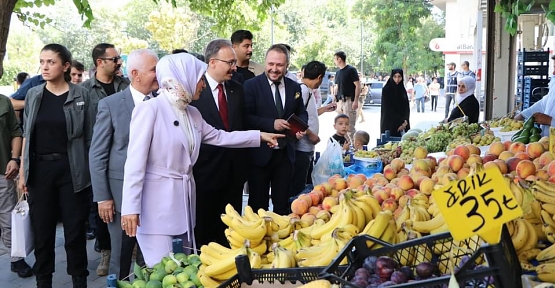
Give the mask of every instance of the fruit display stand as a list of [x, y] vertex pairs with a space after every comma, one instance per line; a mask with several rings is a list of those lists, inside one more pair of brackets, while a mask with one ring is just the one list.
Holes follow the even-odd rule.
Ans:
[[[456, 280], [461, 287], [475, 287], [518, 288], [522, 287], [521, 275], [522, 271], [508, 231], [504, 227], [501, 242], [495, 245], [484, 244], [478, 237], [473, 237], [461, 242], [454, 241], [448, 232], [419, 238], [394, 245], [366, 235], [354, 238], [343, 250], [333, 263], [324, 269], [322, 277], [346, 287], [364, 288], [371, 284], [357, 279], [356, 274], [367, 271], [376, 277], [383, 279], [392, 277], [394, 270], [400, 271], [409, 279], [413, 279], [412, 282], [396, 280], [404, 284], [388, 283], [387, 287], [446, 287], [450, 280], [452, 271], [450, 267], [454, 267]], [[383, 247], [373, 250], [368, 249], [368, 243], [378, 244]], [[347, 269], [343, 270], [339, 264], [346, 258], [349, 262]], [[378, 262], [383, 259], [387, 265], [382, 265]], [[394, 267], [397, 265], [405, 267]]]

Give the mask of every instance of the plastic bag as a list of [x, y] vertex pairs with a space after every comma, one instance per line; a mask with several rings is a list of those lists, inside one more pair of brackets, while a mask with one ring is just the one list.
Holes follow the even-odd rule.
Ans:
[[331, 138], [329, 139], [326, 149], [321, 155], [318, 161], [314, 166], [311, 177], [314, 184], [318, 184], [327, 182], [329, 178], [333, 175], [338, 174], [345, 177], [345, 169], [343, 163], [343, 158], [342, 147], [335, 139]]
[[12, 212], [11, 223], [11, 257], [27, 257], [31, 252], [34, 248], [33, 238], [31, 226], [31, 219], [29, 213], [29, 206], [25, 196], [25, 194], [23, 194], [16, 205]]

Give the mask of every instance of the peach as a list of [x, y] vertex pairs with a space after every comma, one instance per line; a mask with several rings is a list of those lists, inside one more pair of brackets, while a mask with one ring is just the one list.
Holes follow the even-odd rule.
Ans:
[[478, 155], [480, 154], [471, 154], [467, 160], [466, 159], [466, 164], [470, 165], [469, 166], [475, 163], [482, 163], [482, 158]]
[[508, 167], [504, 160], [495, 159], [497, 160], [492, 161], [497, 164], [502, 174], [506, 174], [508, 171]]
[[462, 179], [466, 177], [467, 175], [468, 177], [469, 171], [470, 173], [469, 168], [461, 168], [457, 173], [458, 179]]
[[325, 210], [320, 210], [316, 216], [317, 219], [321, 219], [325, 221], [326, 223], [331, 217], [331, 213], [329, 211]]
[[[305, 201], [307, 203], [309, 207], [313, 205], [313, 201], [311, 196], [307, 194], [302, 194], [298, 196], [298, 199]], [[316, 205], [318, 204], [317, 202]], [[303, 214], [298, 214], [301, 215]], [[307, 209], [308, 211], [308, 208]]]
[[525, 152], [519, 152], [515, 153], [514, 157], [524, 160], [530, 160], [530, 159], [529, 155]]
[[309, 207], [308, 203], [300, 198], [294, 200], [291, 204], [291, 211], [296, 214], [298, 215], [302, 215], [306, 213], [308, 211]]
[[514, 156], [514, 153], [513, 153], [509, 151], [503, 151], [499, 156], [498, 154], [498, 159], [500, 159], [504, 161]]
[[426, 178], [421, 181], [419, 187], [420, 192], [426, 195], [431, 195], [432, 191], [433, 193], [435, 182], [431, 179], [426, 177]]
[[454, 150], [453, 154], [456, 155], [461, 156], [464, 160], [465, 161], [469, 158], [470, 154], [470, 150], [464, 145], [458, 145]]
[[541, 169], [545, 166], [542, 166], [539, 161], [539, 157], [532, 160], [532, 161], [536, 167], [536, 170]]
[[[397, 174], [397, 170], [389, 165], [388, 165], [384, 168], [384, 172], [383, 173], [385, 178], [389, 180], [396, 178]], [[388, 166], [390, 167], [387, 167]]]
[[493, 154], [489, 154], [489, 153], [485, 155], [482, 158], [482, 163], [484, 164], [486, 163], [494, 160], [497, 159], [498, 155]]
[[412, 188], [414, 189], [408, 189], [410, 190], [406, 191], [405, 195], [407, 195], [411, 198], [414, 198], [414, 196], [420, 194], [420, 191], [416, 189]]
[[465, 146], [469, 149], [470, 155], [479, 155], [481, 154], [481, 150], [476, 146], [471, 144], [466, 144]]
[[381, 189], [380, 189], [374, 193], [373, 192], [374, 197], [378, 200], [379, 203], [381, 203], [385, 200], [389, 198], [390, 198], [390, 192], [392, 190], [388, 190], [384, 188], [383, 188]]
[[390, 198], [395, 200], [398, 201], [400, 197], [401, 197], [405, 194], [404, 193], [403, 189], [402, 189], [398, 187], [395, 187], [391, 189], [390, 194]]
[[316, 216], [322, 209], [317, 206], [311, 206], [310, 208], [309, 206], [308, 213]]
[[410, 176], [406, 175], [400, 177], [398, 182], [398, 186], [405, 191], [406, 191], [414, 187], [414, 182]]
[[555, 176], [550, 176], [548, 180], [548, 182], [555, 183]]
[[340, 191], [336, 189], [332, 189], [331, 193], [330, 194], [331, 198], [332, 197], [338, 198], [340, 194]]
[[542, 181], [547, 181], [550, 177], [546, 170], [542, 169], [537, 169], [535, 175], [538, 179], [544, 180]]
[[419, 159], [423, 159], [427, 157], [428, 153], [427, 149], [424, 147], [419, 146], [415, 148], [414, 153], [414, 158]]
[[495, 161], [491, 161], [484, 164], [484, 169], [488, 169], [493, 168], [500, 170], [499, 167]]
[[300, 216], [294, 213], [290, 213], [288, 216], [289, 218], [294, 219], [300, 219]]
[[[390, 183], [390, 184], [394, 184], [397, 185], [399, 180], [399, 178], [395, 178], [391, 180]], [[396, 175], [399, 176], [399, 175], [400, 174]]]
[[322, 206], [324, 210], [330, 211], [332, 207], [338, 205], [338, 200], [336, 197], [332, 197], [328, 196], [327, 198], [326, 196], [322, 202]]
[[538, 143], [542, 144], [542, 147], [543, 145], [545, 151], [549, 150], [549, 137], [547, 136], [545, 136], [541, 138], [538, 142]]
[[377, 184], [384, 186], [388, 184], [390, 182], [384, 177], [380, 178], [379, 178], [377, 182]]
[[518, 152], [524, 152], [526, 151], [526, 147], [525, 144], [518, 142], [513, 142], [508, 150], [515, 154]]
[[459, 180], [457, 174], [453, 173], [447, 173], [442, 177], [440, 182], [441, 182], [442, 185], [446, 185], [453, 181]]
[[503, 142], [504, 147], [506, 147], [503, 149], [508, 151], [512, 143], [512, 141], [508, 140], [507, 140]]
[[488, 148], [488, 153], [493, 155], [498, 156], [504, 151], [506, 150], [504, 145], [502, 144], [504, 143], [497, 142], [493, 142], [492, 144], [491, 142], [489, 149]]
[[390, 164], [392, 167], [396, 169], [396, 172], [398, 172], [405, 167], [405, 165], [404, 161], [398, 158], [396, 158], [392, 160]]
[[509, 172], [516, 171], [516, 168], [519, 162], [524, 160], [514, 157], [512, 157], [508, 159], [504, 162], [507, 164]]
[[538, 179], [539, 178], [534, 175], [530, 175], [523, 180], [525, 180], [531, 182], [537, 181]]
[[381, 173], [376, 173], [371, 177], [374, 178], [378, 179], [383, 177], [384, 175]]
[[413, 165], [411, 169], [411, 172], [418, 172], [422, 174], [423, 175], [430, 176], [431, 174], [431, 169], [429, 164], [429, 160], [423, 159], [418, 159], [413, 162]]
[[355, 176], [362, 179], [364, 183], [367, 179], [366, 175], [362, 174], [356, 174]]
[[311, 199], [312, 200], [311, 203], [312, 206], [316, 206], [320, 203], [323, 198], [321, 198], [321, 194], [311, 192], [307, 194]]
[[376, 184], [376, 185], [373, 186], [371, 190], [372, 194], [379, 190], [380, 188], [381, 190], [384, 186]]
[[335, 180], [335, 186], [334, 184], [335, 189], [340, 190], [344, 189], [348, 187], [348, 184], [346, 180], [342, 178], [338, 178], [336, 179]]
[[536, 171], [536, 168], [532, 161], [528, 160], [522, 160], [517, 164], [516, 169], [517, 174], [520, 178], [524, 179], [531, 175], [534, 175]]
[[356, 188], [364, 184], [365, 180], [358, 176], [354, 175], [351, 177], [349, 177], [348, 182], [348, 188]]
[[409, 198], [410, 199], [412, 198], [408, 195], [404, 195], [399, 198], [398, 203], [399, 207], [405, 207], [408, 202]]
[[547, 170], [547, 171], [550, 176], [554, 176], [555, 174], [555, 160], [550, 162], [546, 165], [545, 165], [543, 169]]
[[542, 154], [539, 158], [539, 163], [543, 166], [544, 166], [548, 164], [554, 160], [555, 160], [555, 155], [549, 151], [547, 151], [543, 153]]
[[526, 146], [526, 152], [530, 157], [532, 159], [540, 157], [545, 151], [544, 147], [541, 143], [535, 142], [531, 143]]
[[404, 168], [400, 170], [397, 174], [398, 177], [402, 176], [407, 175], [409, 174], [409, 170], [405, 168]]
[[459, 171], [462, 167], [465, 162], [465, 161], [462, 156], [457, 155], [453, 155], [448, 157], [449, 160], [448, 161], [449, 167], [455, 172]]
[[312, 225], [314, 222], [316, 218], [316, 215], [311, 214], [307, 213], [305, 214], [303, 214], [300, 219], [307, 227]]
[[398, 205], [396, 201], [393, 199], [385, 199], [381, 204], [382, 210], [384, 211], [388, 210], [392, 212], [393, 212], [397, 209]]

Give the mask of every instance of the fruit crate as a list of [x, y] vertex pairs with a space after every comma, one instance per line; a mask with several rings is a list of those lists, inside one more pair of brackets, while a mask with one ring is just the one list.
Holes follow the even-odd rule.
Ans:
[[319, 276], [324, 267], [308, 267], [288, 268], [266, 269], [251, 269], [247, 255], [240, 255], [235, 258], [238, 273], [234, 276], [221, 284], [218, 288], [240, 288], [243, 284], [252, 285], [254, 281], [258, 281], [260, 283], [268, 283], [278, 285], [289, 283], [295, 283], [299, 282], [303, 284], [319, 279]]
[[[457, 269], [455, 276], [460, 286], [467, 288], [473, 287], [518, 288], [522, 287], [521, 268], [508, 231], [504, 226], [501, 242], [495, 245], [481, 244], [477, 243], [477, 237], [467, 239], [465, 243], [467, 247], [480, 247], [473, 251], [457, 249], [449, 232], [419, 238], [394, 245], [367, 235], [355, 237], [322, 273], [321, 277], [327, 279], [344, 287], [360, 287], [348, 281], [353, 278], [356, 270], [362, 266], [365, 259], [370, 256], [388, 256], [400, 263], [406, 263], [409, 253], [431, 263], [434, 268], [433, 274], [439, 276], [387, 287], [417, 287], [442, 288], [447, 287], [451, 275], [445, 275], [449, 270], [451, 258], [454, 266], [461, 265]], [[371, 241], [383, 247], [373, 250], [368, 249], [367, 241]], [[339, 265], [346, 257], [349, 265], [345, 268]], [[413, 262], [406, 265], [413, 271], [418, 263]], [[485, 263], [478, 268], [472, 267], [481, 261]], [[484, 279], [488, 280], [491, 285], [484, 285]], [[466, 263], [459, 262], [466, 257]]]

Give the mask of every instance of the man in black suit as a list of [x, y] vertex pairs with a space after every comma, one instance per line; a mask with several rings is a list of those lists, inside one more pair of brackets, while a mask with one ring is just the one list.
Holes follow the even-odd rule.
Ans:
[[[299, 84], [285, 76], [289, 63], [289, 52], [285, 46], [277, 44], [271, 46], [266, 53], [265, 66], [265, 73], [246, 81], [244, 85], [247, 120], [249, 128], [274, 133], [284, 133], [291, 128], [287, 120], [293, 113], [307, 124], [308, 116], [303, 101]], [[292, 196], [289, 191], [289, 186], [292, 179], [295, 157], [295, 142], [304, 136], [305, 132], [299, 132], [293, 137], [282, 138], [278, 141], [279, 146], [273, 149], [264, 144], [257, 148], [250, 148], [250, 159], [253, 166], [249, 172], [249, 204], [255, 211], [261, 208], [268, 209], [269, 203], [269, 188], [271, 187], [273, 211], [286, 216], [290, 210], [288, 199]]]
[[[224, 212], [225, 206], [229, 203], [238, 211], [242, 211], [242, 190], [247, 177], [246, 149], [223, 148], [202, 143], [198, 159], [193, 169], [196, 185], [197, 202], [195, 235], [197, 247], [214, 241], [227, 246], [227, 241], [224, 234], [225, 227], [220, 218], [220, 214]], [[242, 85], [232, 80], [232, 75], [236, 70], [237, 59], [230, 40], [217, 39], [209, 42], [205, 50], [205, 60], [208, 66], [205, 76], [206, 87], [201, 93], [200, 98], [190, 103], [201, 112], [203, 118], [207, 123], [220, 130], [232, 131], [245, 130], [244, 123], [244, 109], [245, 105], [244, 94]]]

